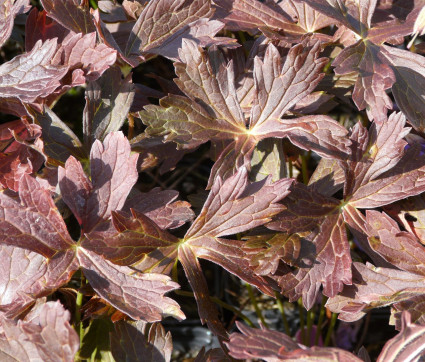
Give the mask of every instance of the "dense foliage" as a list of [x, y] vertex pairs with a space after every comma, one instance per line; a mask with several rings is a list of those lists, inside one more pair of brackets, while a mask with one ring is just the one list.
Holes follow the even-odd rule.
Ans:
[[[220, 348], [199, 351], [196, 361], [223, 361], [231, 359], [369, 361], [368, 349], [339, 341], [335, 333], [336, 318], [353, 324], [380, 307], [389, 307], [398, 334], [383, 345], [378, 361], [416, 361], [425, 349], [425, 85], [424, 0], [129, 0], [119, 1], [71, 0], [0, 0], [0, 112], [0, 360], [5, 361], [141, 360], [170, 361], [173, 351], [172, 335], [160, 324], [168, 316], [181, 321], [186, 318], [182, 298], [195, 297], [200, 322], [218, 339]], [[257, 329], [244, 311], [245, 305], [234, 295], [232, 305], [211, 294], [209, 271], [218, 267], [244, 292], [263, 324]], [[270, 301], [280, 307], [283, 330], [268, 327], [263, 315]], [[297, 338], [287, 323], [288, 308], [297, 300]], [[232, 311], [231, 321], [225, 320], [223, 310]], [[201, 166], [206, 178], [193, 176]]]

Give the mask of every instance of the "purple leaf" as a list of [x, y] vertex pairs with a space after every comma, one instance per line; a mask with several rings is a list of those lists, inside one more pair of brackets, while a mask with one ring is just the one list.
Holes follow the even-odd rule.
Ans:
[[72, 157], [67, 160], [65, 168], [59, 167], [58, 177], [63, 199], [74, 213], [83, 228], [83, 232], [89, 232], [102, 220], [108, 219], [113, 211], [121, 209], [131, 189], [136, 182], [138, 175], [136, 168], [138, 154], [130, 155], [130, 146], [127, 140], [121, 132], [107, 134], [103, 144], [96, 140], [93, 145], [90, 156], [91, 176], [91, 183], [85, 174], [80, 163]]
[[92, 143], [94, 139], [98, 139], [102, 141], [108, 133], [119, 131], [128, 115], [135, 93], [134, 87], [131, 81], [131, 73], [123, 80], [120, 68], [116, 67], [112, 67], [105, 72], [97, 81], [90, 82], [86, 90], [86, 103], [84, 111], [83, 123], [85, 140], [86, 144]]
[[7, 320], [0, 316], [0, 336], [0, 357], [5, 358], [12, 356], [20, 361], [31, 361], [35, 359], [51, 362], [60, 360], [63, 361], [72, 362], [79, 348], [79, 337], [69, 323], [70, 313], [63, 308], [59, 301], [45, 303], [38, 311], [38, 315], [33, 315], [31, 321], [17, 321]]
[[68, 66], [56, 65], [52, 65], [52, 59], [55, 54], [57, 45], [56, 39], [44, 42], [38, 41], [30, 52], [18, 56], [0, 66], [0, 96], [4, 98], [18, 97], [24, 102], [31, 102], [40, 97], [45, 97], [52, 93], [60, 84], [61, 79], [68, 71]]
[[0, 18], [2, 19], [2, 23], [0, 25], [0, 47], [8, 40], [12, 32], [13, 27], [14, 23], [14, 18], [18, 15], [26, 12], [31, 9], [30, 0], [16, 0], [18, 1], [10, 0], [0, 0]]
[[16, 246], [40, 253], [44, 256], [50, 258], [59, 252], [71, 248], [74, 244], [68, 233], [67, 228], [59, 212], [56, 207], [49, 191], [41, 187], [37, 180], [28, 175], [24, 175], [21, 180], [19, 187], [19, 196], [20, 202], [5, 193], [0, 193], [0, 238], [4, 244]]
[[142, 213], [132, 210], [132, 217], [122, 212], [112, 212], [112, 222], [106, 230], [103, 224], [100, 224], [99, 230], [95, 229], [87, 234], [81, 245], [87, 249], [93, 251], [118, 265], [130, 265], [140, 260], [146, 254], [160, 247], [165, 247], [178, 242], [177, 238], [167, 232], [162, 230], [152, 221]]
[[400, 333], [395, 337], [391, 339], [385, 344], [383, 349], [378, 358], [377, 362], [417, 360], [422, 355], [425, 348], [425, 327], [412, 324], [410, 314], [407, 312], [403, 312], [402, 317], [402, 327]]
[[251, 184], [248, 181], [246, 168], [242, 167], [237, 173], [223, 182], [219, 177], [214, 184], [200, 214], [185, 235], [185, 239], [193, 239], [202, 236], [211, 236], [216, 237], [234, 234], [248, 230], [254, 227], [262, 225], [270, 221], [271, 217], [283, 210], [283, 206], [277, 203], [289, 193], [289, 188], [293, 181], [292, 179], [282, 179], [272, 184], [269, 179]]
[[51, 0], [41, 0], [41, 3], [48, 16], [55, 20], [66, 28], [76, 33], [81, 33], [86, 34], [96, 31], [89, 11], [89, 3], [85, 0], [65, 0], [61, 1]]
[[158, 321], [167, 316], [172, 316], [180, 320], [184, 319], [185, 317], [178, 304], [170, 298], [164, 296], [164, 294], [179, 287], [177, 283], [172, 282], [168, 276], [160, 274], [147, 273], [143, 273], [136, 272], [128, 267], [115, 265], [96, 254], [82, 248], [78, 248], [78, 258], [83, 271], [90, 284], [100, 297], [122, 312], [134, 319], [149, 322], [153, 322]]

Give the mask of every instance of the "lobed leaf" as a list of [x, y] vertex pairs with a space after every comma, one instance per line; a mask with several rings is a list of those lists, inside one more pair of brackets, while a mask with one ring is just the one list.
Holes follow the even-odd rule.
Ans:
[[178, 242], [177, 238], [165, 231], [159, 228], [156, 224], [143, 214], [135, 210], [131, 210], [132, 214], [131, 217], [122, 212], [112, 212], [112, 221], [106, 230], [104, 225], [100, 224], [98, 229], [95, 229], [86, 235], [86, 239], [82, 241], [81, 245], [88, 250], [93, 251], [118, 265], [130, 265], [142, 259], [143, 255], [148, 253], [160, 247], [165, 247]]
[[24, 102], [31, 102], [40, 97], [45, 97], [52, 93], [60, 84], [61, 79], [68, 71], [68, 66], [56, 65], [52, 64], [52, 59], [55, 53], [57, 45], [57, 39], [44, 41], [44, 43], [38, 41], [31, 51], [18, 56], [0, 66], [0, 97], [5, 98], [17, 97]]
[[79, 348], [79, 337], [69, 323], [70, 313], [63, 308], [59, 301], [45, 303], [38, 311], [38, 315], [33, 315], [31, 321], [16, 321], [5, 319], [0, 316], [0, 336], [0, 357], [9, 361], [17, 360], [22, 361], [31, 361], [38, 359], [45, 361], [74, 361], [74, 358]]
[[87, 0], [65, 0], [61, 1], [51, 0], [41, 0], [41, 3], [48, 16], [55, 20], [66, 28], [76, 33], [81, 33], [86, 34], [96, 31], [89, 11], [89, 4]]
[[74, 243], [68, 233], [67, 228], [59, 212], [56, 207], [49, 191], [43, 188], [35, 179], [28, 175], [24, 175], [19, 185], [19, 194], [20, 202], [4, 192], [0, 192], [0, 237], [3, 244], [21, 247], [39, 253], [48, 258], [52, 257], [59, 252], [71, 248]]
[[164, 296], [165, 293], [178, 288], [178, 284], [171, 281], [167, 275], [148, 273], [143, 274], [135, 271], [127, 267], [115, 265], [96, 254], [79, 247], [77, 255], [82, 269], [90, 284], [100, 297], [104, 299], [114, 307], [136, 320], [142, 320], [148, 322], [153, 322], [158, 321], [167, 316], [172, 316], [180, 320], [184, 319], [185, 317], [178, 304], [173, 300]]
[[121, 70], [117, 67], [110, 67], [98, 80], [90, 82], [86, 90], [86, 103], [83, 115], [83, 130], [86, 144], [92, 143], [94, 138], [103, 141], [108, 133], [119, 131], [127, 117], [132, 103], [134, 99], [135, 89], [131, 81], [131, 73], [123, 80]]
[[211, 236], [216, 237], [234, 234], [248, 230], [254, 227], [262, 225], [270, 221], [272, 217], [284, 209], [278, 202], [289, 194], [289, 188], [293, 181], [292, 179], [282, 179], [272, 184], [269, 178], [249, 185], [246, 168], [242, 167], [237, 173], [223, 182], [219, 177], [213, 185], [213, 186], [200, 214], [185, 235], [186, 240], [204, 236]]
[[130, 155], [130, 144], [121, 132], [112, 132], [105, 137], [103, 144], [97, 139], [92, 146], [90, 157], [91, 182], [85, 174], [80, 163], [75, 158], [70, 157], [65, 164], [65, 168], [60, 167], [58, 171], [58, 177], [63, 199], [73, 212], [85, 232], [91, 231], [100, 221], [108, 219], [113, 211], [121, 209], [131, 189], [136, 182], [138, 175], [136, 167], [138, 155]]

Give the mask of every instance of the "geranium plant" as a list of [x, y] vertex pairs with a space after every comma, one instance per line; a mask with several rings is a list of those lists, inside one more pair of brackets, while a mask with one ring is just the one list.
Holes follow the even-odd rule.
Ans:
[[[167, 361], [181, 359], [173, 349], [173, 335], [167, 330], [171, 317], [181, 322], [194, 312], [182, 300], [187, 297], [196, 302], [196, 317], [217, 340], [216, 348], [188, 351], [196, 361], [229, 361], [234, 359], [368, 361], [367, 328], [374, 311], [386, 306], [388, 321], [399, 334], [381, 341], [381, 350], [371, 352], [380, 361], [417, 360], [425, 351], [425, 82], [424, 1], [332, 0], [39, 0], [0, 0], [0, 357], [1, 361], [116, 360]], [[282, 328], [269, 326], [264, 314], [278, 309]], [[240, 293], [238, 297], [224, 281], [230, 279]]]

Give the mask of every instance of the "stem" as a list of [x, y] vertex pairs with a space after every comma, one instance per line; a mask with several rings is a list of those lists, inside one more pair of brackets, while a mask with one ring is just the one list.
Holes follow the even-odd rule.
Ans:
[[173, 266], [172, 271], [172, 278], [174, 282], [178, 283], [178, 274], [177, 265], [178, 267], [177, 258]]
[[305, 329], [304, 314], [304, 307], [302, 303], [302, 298], [299, 298], [298, 301], [299, 316], [300, 320], [300, 324], [301, 340], [303, 344], [307, 344], [305, 342], [305, 334], [304, 327]]
[[[313, 324], [315, 317], [315, 310], [316, 309], [312, 308], [307, 312], [307, 338], [306, 336], [307, 346], [310, 347], [311, 345], [311, 332]], [[316, 331], [317, 333], [317, 330]]]
[[288, 166], [289, 178], [292, 178], [293, 176], [293, 165], [292, 160], [289, 159], [288, 162]]
[[286, 316], [283, 303], [278, 292], [275, 292], [275, 295], [278, 308], [281, 314], [285, 330], [285, 332], [289, 337], [290, 335], [290, 330], [288, 322]]
[[315, 338], [314, 345], [318, 345], [320, 334], [321, 336], [322, 330], [321, 332], [322, 324], [324, 319], [325, 313], [325, 307], [324, 307], [327, 300], [327, 297], [323, 295], [322, 297], [322, 301], [321, 301], [319, 317], [317, 325], [317, 332]]
[[258, 305], [255, 297], [253, 291], [252, 287], [250, 284], [246, 284], [249, 295], [251, 302], [253, 305], [258, 318], [259, 318], [264, 327], [268, 328], [268, 325], [265, 320]]
[[324, 345], [326, 347], [328, 346], [336, 323], [337, 317], [338, 316], [337, 313], [332, 313], [332, 315], [329, 327], [325, 338]]
[[129, 128], [128, 131], [128, 139], [131, 140], [133, 138], [134, 134], [134, 120], [133, 116], [129, 113], [127, 117], [128, 119]]
[[[209, 296], [211, 297], [208, 297], [215, 303], [232, 312], [247, 323], [250, 327], [255, 328], [255, 326], [253, 322], [246, 316], [237, 309], [234, 307], [224, 302], [218, 298]], [[194, 293], [192, 292], [180, 290], [175, 290], [174, 292], [179, 295], [185, 296], [188, 297], [194, 297]]]
[[308, 163], [310, 156], [310, 154], [306, 154], [308, 155], [303, 155], [301, 156], [302, 164], [302, 175], [303, 183], [307, 185], [309, 180], [308, 169]]
[[[81, 319], [81, 310], [83, 302], [83, 299], [84, 295], [78, 290], [77, 292], [75, 308], [75, 323], [74, 327], [76, 331], [79, 336], [80, 341], [80, 345], [81, 345], [84, 335], [83, 324], [82, 326]], [[80, 288], [81, 289], [85, 284], [85, 278], [81, 271]]]
[[97, 1], [93, 0], [90, 0], [90, 5], [91, 5], [93, 9], [98, 9], [98, 6]]

